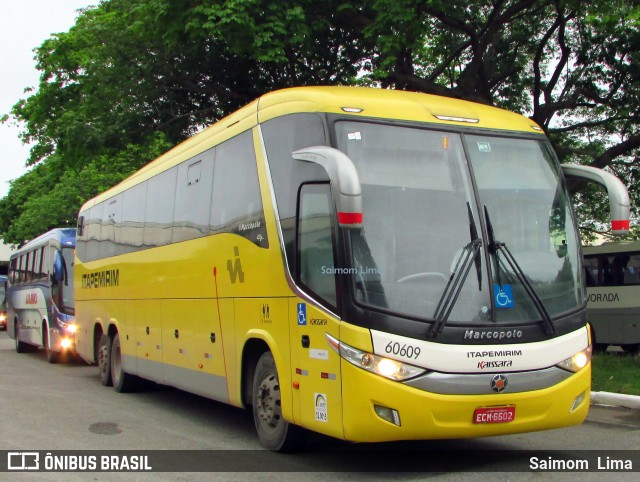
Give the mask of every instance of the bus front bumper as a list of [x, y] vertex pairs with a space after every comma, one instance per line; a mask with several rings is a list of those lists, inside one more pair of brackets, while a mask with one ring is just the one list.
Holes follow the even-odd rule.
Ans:
[[[466, 438], [500, 435], [552, 429], [579, 424], [585, 419], [588, 412], [591, 381], [591, 364], [565, 380], [549, 388], [519, 393], [506, 392], [487, 395], [445, 395], [428, 392], [366, 372], [343, 360], [342, 365], [344, 429], [344, 439], [359, 442], [381, 442], [385, 441]], [[474, 419], [485, 420], [490, 417], [476, 415], [482, 412], [509, 412], [509, 417], [497, 416], [492, 423], [480, 422], [474, 424]], [[505, 422], [501, 418], [513, 418]]]

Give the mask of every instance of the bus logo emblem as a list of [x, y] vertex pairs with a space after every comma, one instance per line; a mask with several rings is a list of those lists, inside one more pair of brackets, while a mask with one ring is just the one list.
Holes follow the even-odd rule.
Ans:
[[504, 375], [498, 374], [500, 375], [495, 375], [492, 379], [490, 385], [491, 388], [494, 392], [499, 393], [503, 392], [506, 388], [508, 384], [508, 380], [507, 379]]

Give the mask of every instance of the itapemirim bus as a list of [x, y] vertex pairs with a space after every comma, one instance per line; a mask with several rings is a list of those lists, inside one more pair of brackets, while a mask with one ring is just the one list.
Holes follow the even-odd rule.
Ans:
[[74, 353], [74, 279], [73, 275], [76, 228], [56, 228], [29, 242], [11, 255], [8, 275], [7, 306], [7, 331], [10, 337], [15, 339], [16, 352], [20, 353], [37, 348], [45, 348], [48, 362], [57, 363], [63, 355]]
[[598, 350], [604, 350], [610, 345], [618, 345], [626, 352], [634, 354], [640, 352], [640, 242], [608, 243], [583, 248], [585, 274], [588, 297], [588, 320], [592, 330], [592, 338], [595, 338], [594, 345]]
[[616, 232], [628, 229], [628, 192], [616, 177], [595, 169], [560, 165], [540, 128], [525, 117], [483, 105], [422, 94], [364, 88], [312, 87], [288, 89], [267, 94], [174, 148], [115, 187], [84, 204], [79, 214], [76, 268], [76, 343], [80, 356], [99, 365], [102, 382], [122, 392], [133, 389], [139, 376], [240, 407], [252, 406], [257, 432], [264, 447], [277, 450], [292, 449], [306, 429], [347, 440], [366, 442], [415, 439], [473, 437], [548, 429], [580, 423], [588, 411], [590, 383], [590, 346], [579, 238], [563, 177], [568, 175], [596, 180], [608, 188]]

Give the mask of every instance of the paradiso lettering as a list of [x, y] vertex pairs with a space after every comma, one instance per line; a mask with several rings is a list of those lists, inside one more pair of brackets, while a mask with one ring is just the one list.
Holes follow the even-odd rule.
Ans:
[[108, 270], [91, 273], [82, 274], [82, 288], [85, 289], [98, 288], [111, 287], [115, 287], [119, 286], [119, 269]]

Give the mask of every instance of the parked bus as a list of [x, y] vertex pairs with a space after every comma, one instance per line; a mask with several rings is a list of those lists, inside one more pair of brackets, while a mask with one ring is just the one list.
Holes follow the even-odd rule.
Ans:
[[65, 355], [73, 353], [75, 344], [74, 303], [73, 291], [74, 285], [73, 269], [76, 232], [75, 228], [58, 228], [50, 231], [29, 242], [11, 255], [8, 274], [7, 307], [7, 330], [10, 337], [15, 339], [16, 352], [20, 353], [44, 347], [48, 362], [57, 363]]
[[6, 298], [7, 280], [7, 276], [0, 275], [0, 329], [6, 330], [7, 325], [6, 320], [7, 319], [6, 314]]
[[527, 118], [492, 107], [430, 95], [365, 88], [313, 87], [288, 89], [267, 94], [161, 156], [117, 186], [87, 202], [79, 212], [76, 266], [76, 348], [83, 359], [98, 363], [102, 383], [122, 392], [132, 390], [140, 377], [241, 407], [251, 406], [262, 445], [275, 451], [295, 448], [306, 429], [342, 439], [361, 442], [486, 436], [555, 428], [580, 423], [588, 412], [590, 385], [590, 349], [579, 236], [563, 177], [593, 178], [607, 187], [611, 199], [614, 231], [628, 231], [628, 192], [616, 177], [593, 168], [561, 167], [540, 128]]
[[634, 354], [640, 352], [640, 242], [607, 243], [597, 246], [583, 247], [585, 273], [588, 296], [588, 317], [595, 340], [595, 347], [602, 352], [610, 345], [618, 345], [626, 352]]

